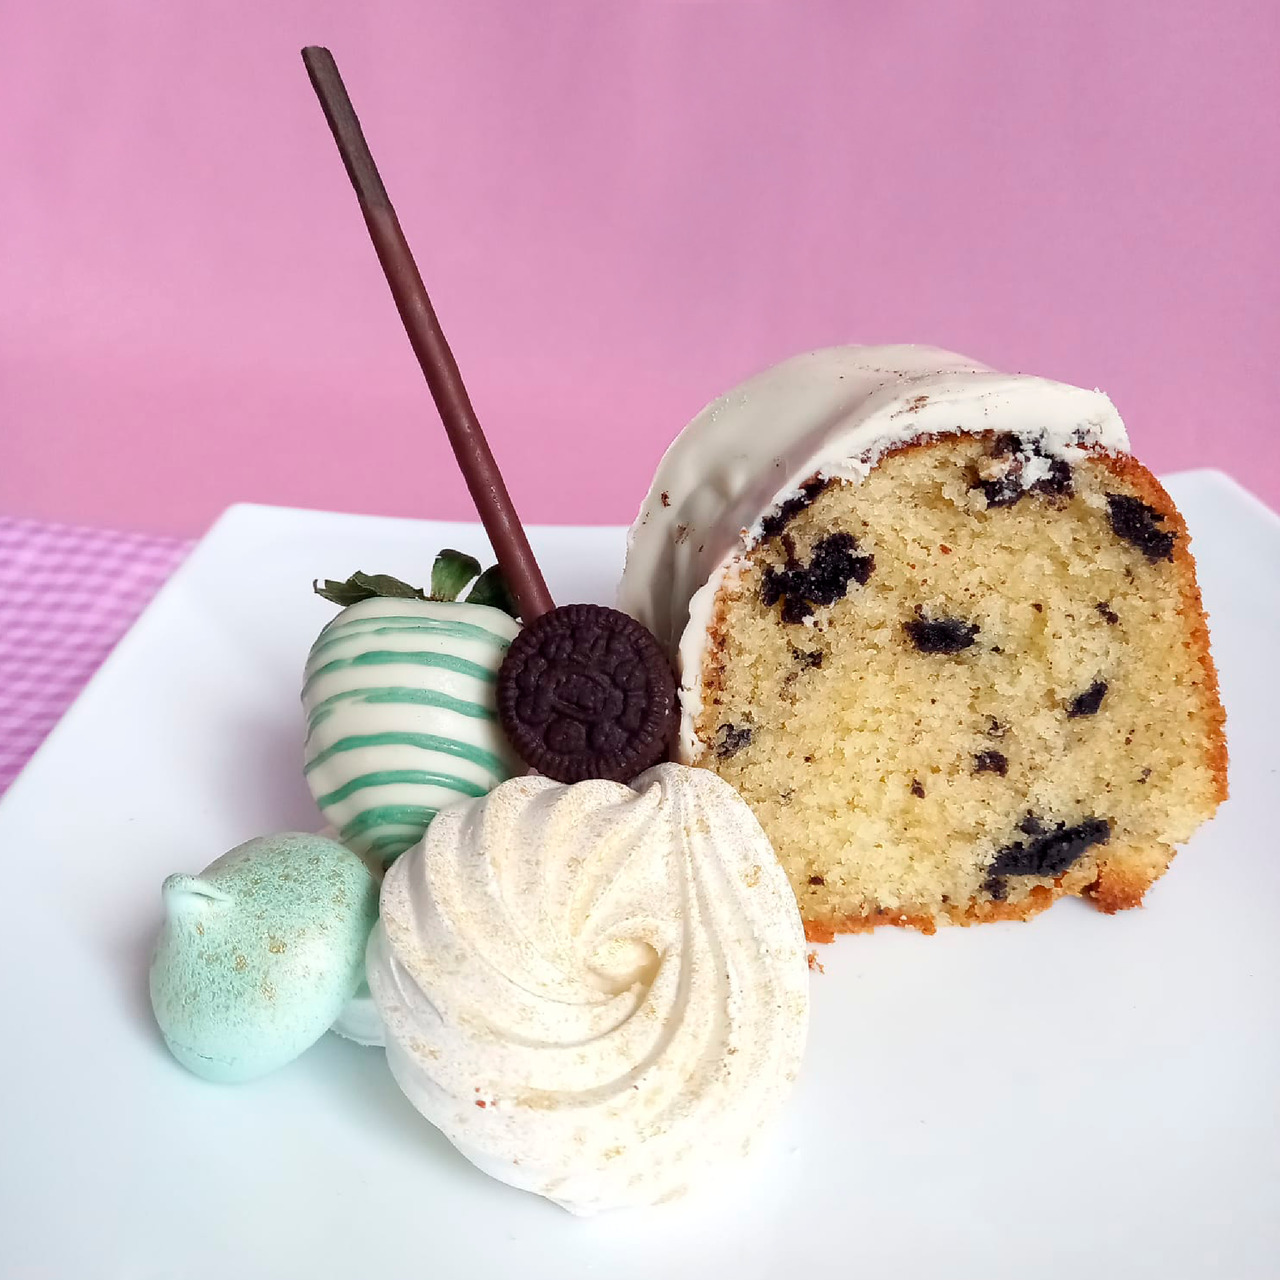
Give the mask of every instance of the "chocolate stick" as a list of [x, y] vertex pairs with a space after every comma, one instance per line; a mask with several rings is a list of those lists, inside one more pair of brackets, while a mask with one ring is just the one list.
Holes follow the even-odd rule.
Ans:
[[555, 607], [472, 405], [331, 53], [324, 47], [303, 48], [302, 57], [355, 191], [371, 238], [411, 344], [427, 382], [474, 503], [526, 625]]

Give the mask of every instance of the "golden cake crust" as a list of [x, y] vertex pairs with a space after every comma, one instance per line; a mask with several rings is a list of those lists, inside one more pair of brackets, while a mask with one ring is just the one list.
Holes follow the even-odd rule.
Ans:
[[[1000, 921], [1025, 921], [1037, 915], [1062, 897], [1082, 896], [1103, 913], [1110, 914], [1140, 906], [1146, 891], [1167, 868], [1176, 851], [1165, 846], [1148, 850], [1150, 857], [1134, 861], [1148, 861], [1152, 869], [1149, 875], [1136, 872], [1116, 858], [1099, 860], [1095, 875], [1066, 874], [1057, 878], [1053, 887], [1038, 885], [1032, 888], [1027, 897], [1017, 902], [977, 902], [947, 911], [947, 923], [963, 927]], [[934, 916], [880, 910], [869, 916], [850, 915], [823, 920], [806, 918], [804, 925], [806, 939], [813, 943], [830, 943], [840, 933], [865, 933], [884, 926], [911, 928], [927, 934], [936, 933], [937, 921]], [[1122, 855], [1126, 862], [1134, 857], [1131, 849]]]
[[[1173, 556], [1182, 590], [1182, 612], [1189, 625], [1188, 645], [1203, 674], [1206, 699], [1210, 707], [1211, 722], [1206, 748], [1206, 763], [1214, 778], [1216, 802], [1221, 803], [1228, 798], [1228, 751], [1225, 730], [1225, 711], [1222, 704], [1216, 667], [1211, 654], [1209, 629], [1190, 548], [1191, 539], [1184, 520], [1168, 493], [1152, 473], [1132, 456], [1100, 454], [1099, 459], [1114, 475], [1128, 482], [1149, 505], [1160, 511], [1177, 535]], [[1123, 905], [1136, 907], [1142, 898], [1140, 893], [1137, 900]]]

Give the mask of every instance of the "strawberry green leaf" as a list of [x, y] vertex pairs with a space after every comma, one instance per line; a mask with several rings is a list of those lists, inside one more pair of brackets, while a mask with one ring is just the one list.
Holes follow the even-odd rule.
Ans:
[[323, 586], [318, 582], [313, 583], [313, 589], [323, 598], [344, 607], [372, 598], [381, 597], [412, 599], [427, 599], [422, 591], [391, 576], [378, 574], [370, 575], [358, 571], [344, 582], [325, 579]]
[[434, 563], [431, 576], [431, 598], [440, 601], [454, 601], [468, 584], [480, 574], [481, 568], [479, 561], [471, 556], [453, 549], [445, 549], [440, 552]]
[[495, 564], [479, 576], [467, 597], [466, 603], [491, 606], [500, 609], [514, 618], [519, 617], [519, 608], [499, 567]]

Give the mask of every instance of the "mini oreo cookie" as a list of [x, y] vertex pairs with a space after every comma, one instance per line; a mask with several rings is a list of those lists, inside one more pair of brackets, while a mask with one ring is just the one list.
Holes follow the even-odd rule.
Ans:
[[676, 725], [678, 695], [671, 667], [653, 635], [640, 623], [623, 612], [595, 605], [577, 604], [557, 607], [528, 624], [512, 643], [498, 673], [497, 704], [501, 722], [513, 747], [532, 768], [556, 781], [571, 783], [595, 777], [626, 782], [664, 758]]

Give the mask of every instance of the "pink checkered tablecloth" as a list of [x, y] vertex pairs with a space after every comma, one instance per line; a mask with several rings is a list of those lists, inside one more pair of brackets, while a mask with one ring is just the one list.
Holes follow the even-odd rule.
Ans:
[[0, 516], [0, 794], [4, 791], [124, 633], [190, 549], [192, 542], [174, 538], [77, 527]]

